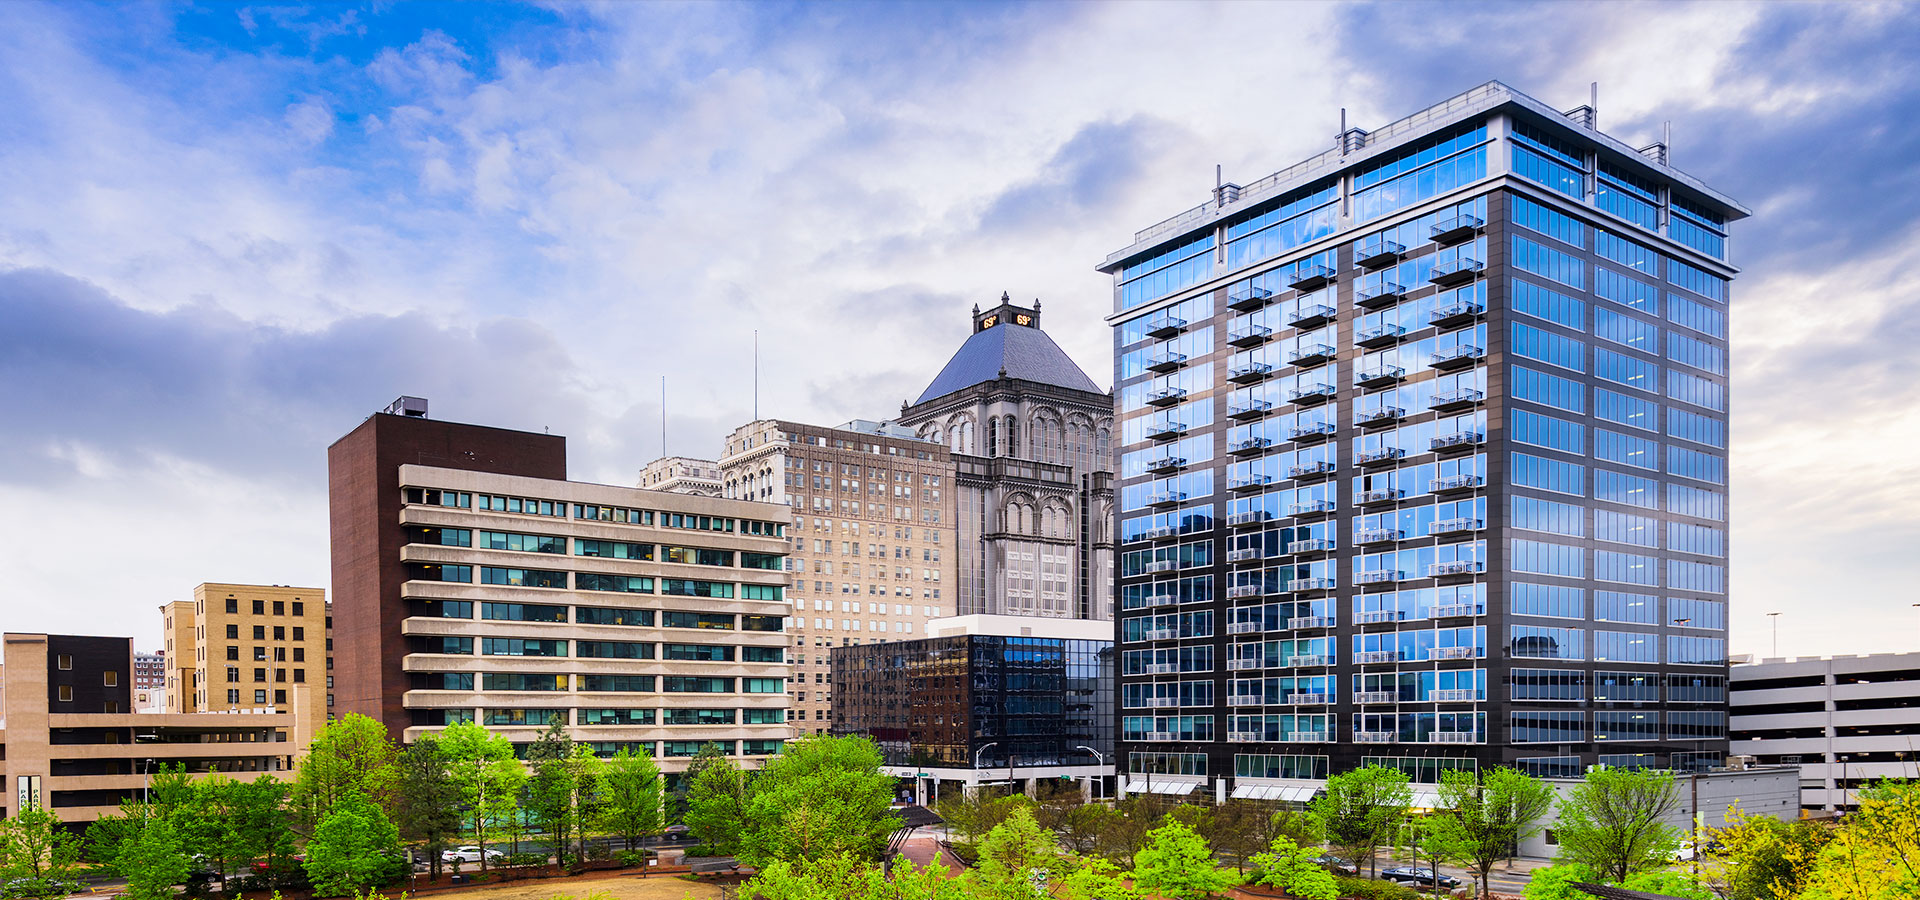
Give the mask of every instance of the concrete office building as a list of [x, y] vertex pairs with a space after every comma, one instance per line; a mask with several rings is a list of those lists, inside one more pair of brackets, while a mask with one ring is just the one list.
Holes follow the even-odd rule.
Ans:
[[750, 766], [776, 751], [787, 736], [786, 541], [786, 507], [566, 480], [565, 438], [426, 419], [424, 401], [405, 397], [388, 412], [374, 415], [329, 448], [338, 711], [369, 714], [407, 742], [459, 720], [479, 721], [525, 746], [554, 721], [605, 756], [623, 747], [645, 747], [672, 773], [709, 741]]
[[1920, 777], [1920, 652], [1824, 658], [1766, 659], [1731, 667], [1731, 751], [1763, 764], [1798, 766], [1803, 809], [1829, 811], [1853, 809], [1857, 791], [1882, 778], [1914, 779]]
[[1109, 455], [1113, 425], [1113, 395], [1103, 391], [1041, 330], [1040, 303], [1019, 307], [1005, 295], [989, 310], [974, 309], [971, 335], [914, 403], [904, 403], [897, 423], [952, 451], [956, 473], [958, 582], [955, 598], [958, 614], [1019, 615], [1106, 620], [1112, 617], [1113, 494]]
[[25, 808], [45, 808], [70, 825], [79, 826], [105, 815], [118, 815], [121, 800], [138, 797], [149, 776], [162, 764], [183, 766], [189, 774], [220, 772], [251, 779], [256, 772], [291, 779], [295, 758], [310, 740], [304, 711], [314, 694], [310, 685], [293, 686], [286, 711], [195, 713], [133, 711], [133, 650], [130, 638], [8, 633], [4, 637], [4, 656], [0, 658], [0, 803], [0, 816], [9, 816]]
[[1430, 782], [1441, 768], [1511, 764], [1541, 776], [1578, 777], [1590, 764], [1710, 766], [1726, 753], [1726, 521], [1728, 223], [1748, 214], [1737, 202], [1666, 163], [1664, 146], [1634, 147], [1598, 130], [1592, 107], [1562, 111], [1494, 82], [1371, 132], [1351, 128], [1329, 150], [1245, 187], [1223, 184], [1209, 203], [1144, 230], [1097, 267], [1115, 278], [1115, 384], [1119, 410], [1121, 750], [1127, 772], [1178, 776], [1223, 797], [1257, 779], [1319, 778], [1369, 762], [1400, 766]]
[[918, 637], [928, 620], [953, 613], [955, 573], [953, 462], [948, 450], [894, 425], [858, 420], [833, 428], [780, 420], [760, 420], [738, 427], [727, 439], [719, 465], [725, 497], [786, 505], [791, 518], [787, 564], [792, 578], [787, 629], [791, 644], [792, 681], [788, 688], [795, 734], [826, 733], [833, 718], [830, 654], [833, 647]]
[[[292, 688], [301, 685], [322, 686], [327, 675], [326, 604], [324, 588], [207, 583], [195, 587], [192, 600], [177, 601], [160, 606], [167, 659], [173, 668], [166, 675], [167, 710], [173, 712], [290, 710]], [[302, 710], [308, 732], [317, 732], [327, 719], [324, 686], [312, 693], [323, 702], [308, 702]]]
[[683, 457], [664, 457], [648, 463], [640, 472], [638, 486], [644, 489], [717, 497], [722, 495], [720, 482], [721, 474], [718, 464], [712, 460]]
[[1064, 779], [1078, 782], [1089, 796], [1103, 797], [1111, 794], [1115, 658], [1110, 626], [1102, 622], [1051, 618], [976, 615], [934, 620], [920, 639], [835, 648], [832, 673], [841, 690], [832, 733], [869, 737], [883, 749], [888, 774], [915, 780], [914, 799], [926, 803], [950, 790], [1002, 784], [1033, 795], [1037, 783]]

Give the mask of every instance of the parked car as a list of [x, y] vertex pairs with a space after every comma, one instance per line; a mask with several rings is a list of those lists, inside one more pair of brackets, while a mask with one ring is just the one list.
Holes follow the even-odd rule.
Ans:
[[[1383, 870], [1380, 877], [1384, 880], [1405, 885], [1428, 887], [1434, 886], [1436, 874], [1432, 869], [1413, 867], [1396, 867]], [[1460, 882], [1455, 878], [1442, 874], [1437, 876], [1440, 887], [1450, 889], [1458, 886]]]
[[[456, 861], [463, 863], [476, 863], [480, 862], [482, 854], [481, 848], [477, 846], [463, 846], [442, 851], [441, 858], [443, 863], [452, 863]], [[487, 848], [484, 853], [487, 862], [491, 864], [506, 856], [503, 852], [493, 848]]]
[[662, 833], [663, 841], [678, 842], [693, 840], [687, 825], [673, 825], [665, 828]]
[[1356, 875], [1358, 871], [1357, 864], [1339, 857], [1328, 854], [1324, 854], [1313, 858], [1310, 861], [1336, 874], [1351, 876]]
[[[305, 855], [295, 854], [291, 856], [283, 858], [283, 868], [299, 868], [305, 863]], [[257, 860], [252, 863], [252, 869], [254, 873], [264, 875], [271, 870], [266, 860]]]

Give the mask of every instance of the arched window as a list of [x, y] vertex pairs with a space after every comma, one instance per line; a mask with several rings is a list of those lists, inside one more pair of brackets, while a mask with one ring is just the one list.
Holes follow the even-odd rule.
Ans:
[[989, 456], [1000, 456], [1000, 419], [996, 417], [988, 417], [987, 450]]

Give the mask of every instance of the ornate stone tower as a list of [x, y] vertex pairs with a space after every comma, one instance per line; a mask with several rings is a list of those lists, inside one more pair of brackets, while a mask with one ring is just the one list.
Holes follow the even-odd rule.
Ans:
[[1112, 618], [1113, 491], [1110, 452], [1114, 417], [1112, 394], [1102, 391], [1040, 328], [1040, 303], [1016, 307], [1004, 293], [996, 308], [973, 311], [972, 334], [915, 402], [903, 405], [899, 423], [950, 448], [956, 466], [957, 613], [1002, 614], [1107, 620]]

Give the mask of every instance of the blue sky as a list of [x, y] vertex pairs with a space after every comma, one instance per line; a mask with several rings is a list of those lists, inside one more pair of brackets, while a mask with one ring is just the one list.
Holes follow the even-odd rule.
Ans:
[[430, 397], [436, 416], [567, 434], [577, 477], [624, 484], [659, 448], [659, 376], [670, 376], [670, 451], [711, 456], [724, 432], [750, 415], [750, 335], [761, 332], [763, 413], [824, 422], [885, 415], [919, 391], [966, 334], [968, 307], [1006, 292], [1045, 302], [1048, 330], [1098, 382], [1109, 383], [1108, 284], [1091, 267], [1140, 228], [1204, 200], [1216, 164], [1244, 184], [1327, 146], [1341, 110], [1371, 128], [1494, 78], [1562, 107], [1585, 102], [1587, 82], [1600, 81], [1602, 129], [1644, 143], [1672, 121], [1675, 163], [1756, 210], [1735, 232], [1733, 533], [1735, 650], [1770, 652], [1767, 611], [1781, 611], [1782, 652], [1805, 654], [1911, 649], [1920, 637], [1914, 590], [1920, 534], [1920, 227], [1920, 10], [1905, 4], [666, 4], [382, 4], [0, 4], [0, 450], [0, 564], [9, 574], [0, 628], [158, 635], [157, 606], [208, 580], [325, 585], [324, 446], [401, 392]]

